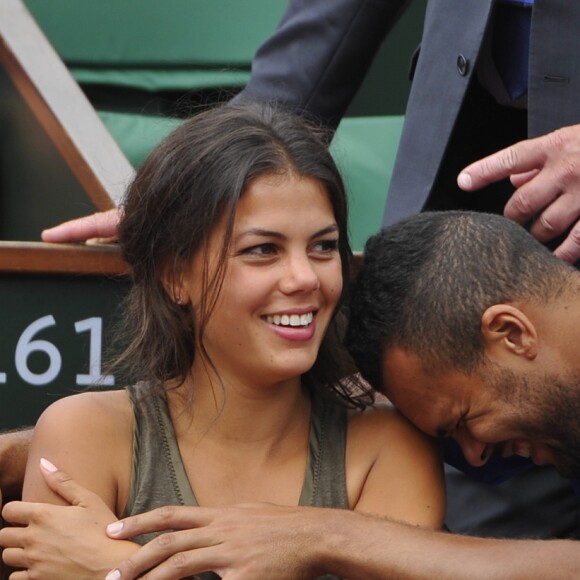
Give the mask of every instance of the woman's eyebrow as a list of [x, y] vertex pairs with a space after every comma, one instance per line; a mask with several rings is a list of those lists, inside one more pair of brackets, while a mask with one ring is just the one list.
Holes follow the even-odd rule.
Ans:
[[238, 241], [244, 237], [253, 236], [266, 237], [278, 239], [285, 239], [286, 237], [282, 233], [271, 230], [260, 228], [250, 228], [241, 232], [235, 236], [234, 241]]
[[311, 237], [311, 239], [312, 239], [328, 234], [338, 232], [339, 229], [337, 224], [335, 223], [334, 223], [314, 233]]
[[[266, 237], [283, 240], [288, 237], [280, 232], [257, 227], [259, 228], [250, 228], [241, 232], [234, 237], [234, 243], [248, 236], [253, 236]], [[313, 233], [309, 239], [314, 239], [321, 236], [338, 231], [338, 224], [333, 223]]]

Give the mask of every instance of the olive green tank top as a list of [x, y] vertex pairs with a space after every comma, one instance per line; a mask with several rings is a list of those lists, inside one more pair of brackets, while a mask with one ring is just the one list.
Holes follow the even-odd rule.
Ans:
[[[147, 383], [140, 383], [126, 388], [134, 411], [134, 432], [132, 473], [128, 500], [124, 517], [137, 514], [167, 505], [198, 506], [197, 501], [188, 479], [180, 454], [173, 426], [164, 394]], [[347, 413], [345, 407], [314, 394], [312, 404], [308, 457], [299, 504], [305, 506], [348, 508], [346, 485], [345, 460], [347, 425]], [[143, 545], [158, 534], [152, 533], [133, 538]], [[215, 573], [205, 573], [195, 577], [201, 580], [220, 578]], [[326, 580], [334, 577], [325, 575]]]

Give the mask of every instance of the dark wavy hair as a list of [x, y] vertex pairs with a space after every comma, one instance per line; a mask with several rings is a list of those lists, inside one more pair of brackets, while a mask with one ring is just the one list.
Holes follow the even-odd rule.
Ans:
[[[184, 122], [153, 151], [139, 169], [126, 195], [119, 231], [119, 241], [123, 256], [132, 269], [132, 285], [124, 307], [126, 321], [122, 324], [130, 330], [129, 345], [120, 359], [132, 380], [148, 380], [160, 384], [169, 380], [184, 381], [196, 356], [203, 356], [212, 364], [203, 346], [204, 331], [216, 303], [224, 277], [237, 203], [253, 179], [266, 174], [294, 174], [315, 179], [324, 186], [331, 202], [339, 230], [339, 245], [344, 283], [348, 283], [351, 254], [347, 231], [347, 202], [342, 179], [328, 150], [325, 132], [277, 105], [255, 102], [223, 105], [205, 111]], [[369, 403], [373, 396], [359, 384], [353, 392], [353, 364], [342, 344], [340, 303], [322, 344], [315, 365], [302, 378], [303, 385], [339, 399], [349, 405], [362, 406]], [[200, 274], [203, 292], [195, 325], [190, 307], [176, 305], [162, 283], [200, 252], [204, 252]], [[227, 224], [218, 266], [212, 268], [205, 248], [209, 237], [224, 215]], [[196, 335], [202, 352], [196, 352]]]
[[423, 212], [396, 223], [369, 239], [365, 247], [364, 258], [351, 292], [351, 315], [346, 339], [346, 343], [363, 376], [378, 390], [383, 390], [382, 360], [388, 348], [397, 346], [419, 356], [425, 369], [434, 374], [454, 368], [467, 374], [477, 370], [484, 357], [484, 347], [481, 334], [481, 316], [490, 305], [525, 299], [534, 300], [541, 304], [557, 299], [577, 278], [569, 274], [577, 272], [573, 267], [556, 257], [521, 226], [502, 216], [464, 211]]

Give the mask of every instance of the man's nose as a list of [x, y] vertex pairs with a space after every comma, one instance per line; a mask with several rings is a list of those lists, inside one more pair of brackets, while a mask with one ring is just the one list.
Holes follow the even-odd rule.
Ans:
[[463, 432], [459, 432], [455, 433], [454, 437], [461, 447], [466, 460], [473, 466], [478, 467], [484, 465], [490, 458], [493, 452], [493, 447], [478, 440], [468, 433]]

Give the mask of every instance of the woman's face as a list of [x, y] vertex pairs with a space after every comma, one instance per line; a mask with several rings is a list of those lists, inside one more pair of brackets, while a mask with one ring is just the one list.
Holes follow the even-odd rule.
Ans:
[[[338, 228], [327, 192], [317, 180], [287, 175], [264, 175], [254, 180], [243, 194], [237, 206], [231, 245], [228, 254], [224, 281], [215, 307], [210, 316], [203, 338], [204, 346], [225, 383], [246, 381], [248, 385], [269, 384], [295, 379], [312, 367], [342, 290], [341, 260], [338, 249]], [[203, 257], [197, 256], [183, 280], [182, 295], [191, 301], [195, 313], [201, 291], [200, 273]], [[218, 256], [225, 236], [225, 219], [211, 235], [208, 247], [211, 267], [212, 256]]]

